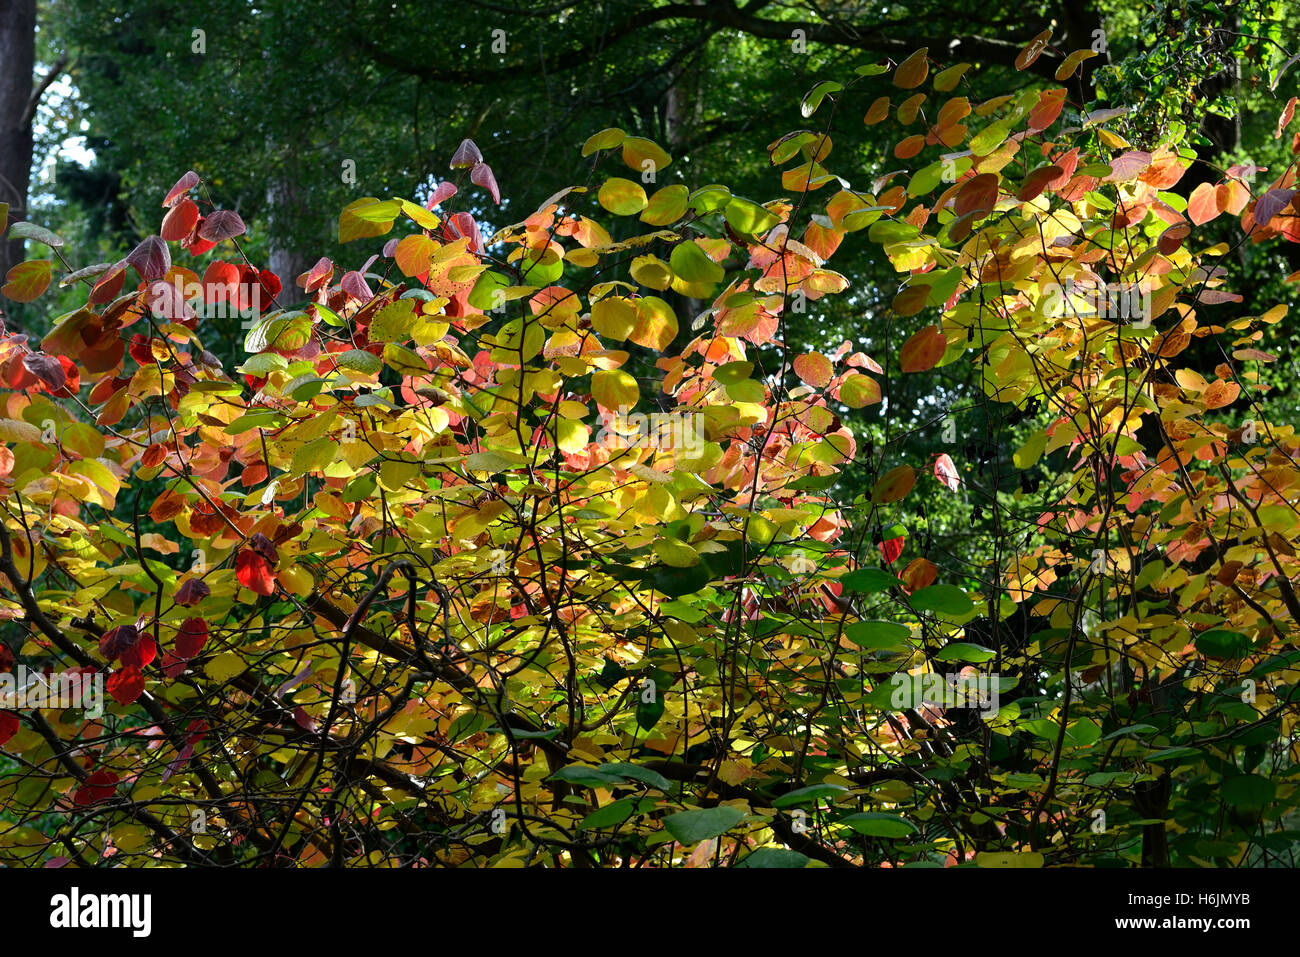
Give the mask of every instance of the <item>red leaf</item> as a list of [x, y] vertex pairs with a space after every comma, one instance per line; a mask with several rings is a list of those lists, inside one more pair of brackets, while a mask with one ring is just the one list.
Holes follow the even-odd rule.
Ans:
[[1162, 232], [1157, 241], [1157, 247], [1162, 254], [1169, 255], [1181, 247], [1190, 232], [1190, 227], [1183, 223], [1172, 225]]
[[99, 652], [110, 661], [116, 660], [136, 644], [139, 639], [139, 633], [134, 624], [127, 624], [110, 629], [101, 636], [99, 643]]
[[123, 666], [139, 668], [145, 667], [153, 661], [157, 652], [157, 646], [152, 636], [143, 633], [136, 643], [122, 652], [120, 659]]
[[345, 294], [366, 303], [373, 297], [373, 293], [369, 288], [361, 273], [357, 271], [349, 271], [341, 278], [340, 287]]
[[2, 746], [17, 733], [20, 727], [20, 717], [17, 711], [0, 711], [0, 746]]
[[78, 806], [84, 806], [96, 803], [113, 797], [119, 778], [115, 773], [105, 770], [99, 770], [91, 773], [83, 784], [73, 795], [73, 803]]
[[162, 203], [163, 207], [172, 207], [180, 197], [200, 182], [198, 174], [191, 170], [184, 174], [176, 183], [168, 193]]
[[234, 210], [218, 210], [208, 215], [198, 230], [198, 238], [215, 243], [236, 237], [245, 233], [246, 227], [240, 216]]
[[90, 304], [100, 304], [108, 302], [115, 298], [122, 289], [124, 283], [126, 260], [117, 262], [99, 278], [92, 290], [89, 298]]
[[452, 169], [465, 168], [470, 168], [483, 161], [483, 156], [471, 139], [466, 138], [461, 143], [452, 157], [450, 165]]
[[204, 303], [211, 304], [230, 300], [232, 296], [238, 297], [237, 289], [240, 277], [240, 271], [236, 265], [219, 260], [215, 260], [209, 264], [205, 271], [202, 281], [204, 292]]
[[115, 700], [124, 705], [129, 704], [137, 700], [144, 690], [145, 680], [140, 668], [136, 666], [127, 666], [112, 674], [106, 682], [106, 687], [109, 693]]
[[1256, 203], [1254, 211], [1254, 220], [1256, 225], [1260, 227], [1266, 227], [1271, 219], [1288, 206], [1296, 193], [1295, 189], [1281, 189], [1275, 188], [1267, 191]]
[[486, 163], [479, 162], [472, 167], [470, 175], [471, 182], [488, 190], [497, 205], [501, 204], [499, 188], [492, 171]]
[[275, 588], [275, 578], [270, 565], [266, 558], [251, 549], [242, 549], [236, 558], [236, 577], [243, 586], [263, 596], [273, 595]]
[[199, 654], [209, 637], [209, 630], [207, 622], [203, 617], [186, 619], [179, 627], [175, 644], [175, 652], [178, 657], [188, 660]]
[[195, 225], [194, 229], [189, 236], [181, 241], [181, 247], [188, 250], [191, 256], [199, 256], [215, 247], [216, 242], [200, 238], [199, 234], [205, 226], [206, 218], [200, 216]]
[[1039, 195], [1052, 183], [1058, 180], [1064, 171], [1061, 167], [1054, 165], [1050, 165], [1034, 169], [1028, 174], [1016, 195], [1020, 201], [1031, 201]]
[[58, 358], [63, 370], [65, 383], [62, 387], [50, 390], [51, 395], [61, 397], [71, 397], [77, 394], [80, 387], [80, 371], [77, 367], [75, 361], [68, 356], [60, 355]]
[[1066, 93], [1065, 88], [1057, 88], [1043, 91], [1036, 106], [1032, 110], [1028, 119], [1028, 132], [1033, 133], [1043, 131], [1053, 124], [1060, 115], [1063, 109]]
[[426, 208], [431, 210], [438, 205], [455, 195], [458, 191], [456, 186], [450, 182], [443, 182], [438, 184], [427, 200], [426, 204]]
[[186, 198], [170, 209], [163, 219], [160, 230], [161, 239], [171, 242], [184, 240], [191, 235], [199, 218], [199, 208], [192, 200]]
[[176, 604], [187, 607], [193, 606], [210, 594], [210, 587], [200, 579], [189, 579], [182, 584], [175, 594], [174, 600]]
[[315, 292], [323, 286], [327, 284], [332, 277], [334, 270], [334, 265], [328, 257], [321, 257], [311, 269], [305, 275], [304, 281], [300, 283], [307, 293]]
[[937, 456], [934, 465], [934, 473], [937, 479], [952, 492], [959, 491], [961, 482], [955, 464], [949, 455], [945, 453]]
[[27, 370], [43, 382], [51, 389], [61, 389], [66, 383], [67, 377], [62, 364], [52, 356], [39, 353], [29, 353], [23, 356], [23, 363]]
[[126, 262], [134, 267], [144, 280], [151, 281], [164, 278], [171, 266], [170, 250], [159, 236], [149, 236], [138, 245], [126, 258]]
[[275, 546], [267, 536], [259, 532], [253, 534], [249, 540], [250, 547], [273, 565], [278, 561], [278, 552]]
[[893, 563], [901, 554], [904, 548], [905, 538], [902, 536], [884, 541], [879, 544], [879, 549], [883, 558], [886, 563]]
[[477, 223], [469, 213], [461, 212], [452, 216], [447, 223], [447, 232], [452, 240], [463, 236], [469, 238], [468, 249], [472, 252], [481, 252], [483, 248], [482, 237]]
[[185, 672], [187, 661], [172, 651], [165, 652], [161, 661], [160, 666], [165, 676], [169, 678], [174, 678]]
[[997, 199], [999, 182], [997, 175], [990, 173], [984, 173], [971, 178], [962, 187], [955, 198], [954, 211], [958, 218], [974, 211], [986, 215], [992, 211]]

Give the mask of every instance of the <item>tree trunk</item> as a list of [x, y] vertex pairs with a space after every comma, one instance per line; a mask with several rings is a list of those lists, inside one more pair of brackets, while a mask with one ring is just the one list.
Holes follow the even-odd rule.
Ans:
[[[9, 204], [9, 220], [27, 219], [27, 197], [33, 154], [32, 111], [29, 107], [33, 92], [32, 80], [35, 61], [35, 0], [0, 0], [0, 92], [0, 202]], [[0, 275], [24, 258], [23, 241], [0, 242]]]
[[283, 173], [273, 179], [268, 189], [268, 224], [270, 228], [269, 267], [281, 281], [283, 289], [281, 306], [300, 298], [301, 291], [295, 285], [300, 274], [306, 270], [307, 264], [303, 255], [295, 246], [292, 237], [301, 215], [301, 201], [290, 177]]

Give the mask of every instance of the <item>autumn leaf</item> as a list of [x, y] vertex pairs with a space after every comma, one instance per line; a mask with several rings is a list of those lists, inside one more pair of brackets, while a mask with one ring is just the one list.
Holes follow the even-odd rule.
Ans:
[[251, 549], [240, 549], [236, 559], [236, 577], [243, 586], [260, 595], [269, 596], [275, 592], [275, 578], [268, 560], [256, 551]]
[[120, 669], [110, 675], [106, 683], [106, 688], [111, 697], [120, 704], [127, 705], [137, 700], [144, 690], [145, 682], [143, 674], [138, 666], [130, 665]]
[[937, 325], [929, 325], [913, 334], [904, 344], [900, 353], [900, 365], [903, 372], [909, 373], [930, 370], [941, 359], [947, 347], [946, 339]]
[[952, 492], [956, 492], [960, 490], [961, 481], [954, 463], [950, 456], [946, 453], [941, 453], [935, 459], [933, 468], [936, 478]]
[[48, 260], [30, 260], [18, 264], [7, 271], [5, 284], [0, 289], [0, 294], [16, 302], [32, 302], [40, 296], [49, 285], [52, 277], [52, 263]]

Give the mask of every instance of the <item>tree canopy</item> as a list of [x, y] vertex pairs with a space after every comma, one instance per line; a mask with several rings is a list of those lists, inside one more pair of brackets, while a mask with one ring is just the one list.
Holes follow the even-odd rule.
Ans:
[[[115, 17], [112, 43], [83, 64], [82, 96], [168, 104], [140, 126], [192, 145], [193, 163], [105, 126], [137, 237], [96, 264], [69, 257], [95, 244], [0, 214], [0, 234], [29, 246], [0, 291], [23, 325], [0, 336], [0, 619], [2, 623], [0, 704], [0, 857], [12, 865], [398, 866], [1223, 866], [1295, 864], [1299, 441], [1282, 353], [1300, 229], [1297, 128], [1281, 14], [1267, 5], [1091, 9], [1055, 20], [1051, 7], [899, 8], [860, 28], [873, 4], [829, 18], [798, 6], [640, 3], [507, 9], [440, 22], [430, 49], [411, 9], [210, 6], [211, 31], [159, 6], [75, 1], [64, 26], [71, 37]], [[190, 86], [126, 68], [135, 56], [203, 79]], [[1107, 21], [1161, 27], [1126, 53]], [[288, 94], [254, 109], [269, 77], [286, 77]], [[330, 200], [331, 235], [302, 242]], [[336, 116], [339, 89], [366, 102]], [[470, 88], [450, 111], [441, 91]]]

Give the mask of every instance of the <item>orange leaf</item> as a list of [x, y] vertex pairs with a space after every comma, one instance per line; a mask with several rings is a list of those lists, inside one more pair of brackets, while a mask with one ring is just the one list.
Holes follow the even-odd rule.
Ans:
[[928, 285], [918, 283], [904, 289], [896, 295], [892, 303], [892, 307], [899, 316], [910, 316], [921, 312], [928, 300], [932, 288]]
[[141, 458], [141, 465], [145, 468], [152, 468], [162, 463], [165, 459], [168, 453], [168, 448], [164, 445], [159, 443], [155, 443], [146, 448]]
[[900, 353], [900, 364], [903, 372], [920, 372], [933, 368], [943, 355], [947, 347], [947, 341], [938, 325], [929, 325], [912, 335], [903, 346]]
[[910, 466], [900, 466], [889, 471], [876, 482], [873, 488], [872, 497], [873, 502], [886, 504], [896, 502], [905, 497], [912, 489], [915, 483], [915, 472]]
[[1275, 133], [1275, 139], [1280, 138], [1283, 132], [1293, 118], [1297, 106], [1298, 98], [1293, 95], [1288, 101], [1279, 117]]
[[890, 98], [887, 96], [879, 96], [872, 104], [869, 108], [864, 117], [864, 123], [867, 125], [873, 125], [878, 123], [885, 119], [888, 115], [890, 107]]
[[1033, 64], [1039, 57], [1050, 41], [1052, 32], [1050, 28], [1043, 31], [1030, 41], [1016, 57], [1015, 66], [1017, 70], [1024, 70]]
[[52, 277], [52, 263], [48, 260], [33, 260], [20, 263], [11, 268], [6, 275], [6, 283], [0, 290], [0, 294], [14, 301], [27, 303], [33, 301], [41, 295], [49, 285]]
[[1187, 212], [1193, 223], [1199, 226], [1214, 219], [1222, 212], [1216, 187], [1212, 184], [1202, 183], [1196, 187], [1188, 201]]
[[954, 204], [954, 212], [958, 218], [972, 212], [977, 212], [983, 215], [991, 213], [997, 200], [999, 179], [995, 173], [983, 173], [972, 178], [965, 183], [957, 195]]
[[899, 142], [894, 149], [894, 154], [896, 158], [903, 159], [908, 159], [918, 154], [925, 145], [925, 137], [921, 135], [912, 135]]
[[911, 89], [920, 85], [928, 77], [929, 68], [927, 58], [929, 48], [923, 47], [910, 55], [898, 66], [893, 79], [895, 85], [904, 89]]
[[1222, 210], [1234, 216], [1240, 215], [1251, 198], [1250, 192], [1240, 180], [1234, 178], [1226, 181], [1216, 187], [1216, 204]]
[[831, 380], [833, 373], [833, 365], [827, 357], [817, 352], [813, 352], [797, 356], [793, 363], [794, 371], [802, 381], [815, 388], [824, 388]]
[[937, 577], [937, 567], [927, 559], [919, 556], [906, 566], [899, 576], [909, 594], [933, 584]]
[[1217, 380], [1208, 385], [1202, 394], [1202, 398], [1206, 405], [1207, 409], [1217, 409], [1231, 404], [1237, 399], [1240, 393], [1240, 388], [1236, 383], [1221, 380]]

